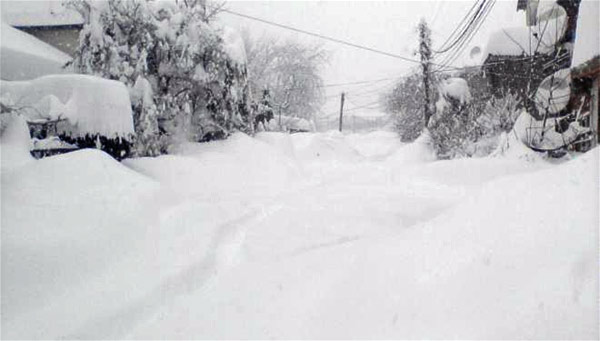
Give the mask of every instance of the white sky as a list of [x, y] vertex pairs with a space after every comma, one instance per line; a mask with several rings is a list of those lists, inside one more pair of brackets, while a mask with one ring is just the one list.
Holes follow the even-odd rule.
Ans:
[[[413, 54], [417, 44], [415, 27], [422, 16], [431, 24], [434, 46], [439, 46], [459, 23], [475, 1], [422, 0], [420, 1], [229, 1], [226, 8], [242, 13], [382, 50], [388, 52], [412, 58], [419, 58]], [[224, 23], [239, 30], [249, 29], [253, 36], [270, 35], [284, 39], [291, 37], [310, 42], [323, 43], [324, 48], [330, 52], [330, 61], [322, 74], [326, 84], [371, 80], [405, 75], [415, 64], [385, 56], [341, 45], [223, 13], [221, 17]], [[323, 109], [325, 114], [333, 114], [339, 110], [339, 99], [336, 95], [343, 91], [347, 91], [348, 108], [368, 104], [377, 100], [377, 90], [391, 85], [390, 80], [378, 83], [326, 88], [326, 94], [329, 98]], [[484, 45], [490, 33], [502, 27], [525, 25], [523, 12], [516, 13], [516, 0], [499, 0], [490, 15], [470, 45]], [[465, 54], [467, 59], [470, 49], [468, 47]]]

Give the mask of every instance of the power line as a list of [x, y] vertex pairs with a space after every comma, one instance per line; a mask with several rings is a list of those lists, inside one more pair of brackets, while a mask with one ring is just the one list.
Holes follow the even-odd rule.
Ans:
[[266, 24], [300, 33], [308, 35], [340, 44], [364, 50], [379, 54], [406, 61], [414, 63], [421, 64], [420, 60], [409, 58], [392, 53], [387, 52], [370, 47], [353, 43], [336, 38], [330, 37], [325, 35], [304, 30], [290, 26], [248, 15], [226, 9], [222, 9], [222, 11], [230, 14], [251, 20], [257, 21]]
[[445, 42], [441, 45], [439, 50], [434, 50], [433, 52], [437, 54], [443, 53], [447, 51], [452, 46], [448, 47], [447, 48], [447, 44], [452, 40], [454, 36], [464, 24], [466, 21], [471, 15], [471, 14], [476, 7], [479, 0], [477, 0], [473, 5], [455, 28], [451, 34], [448, 37]]

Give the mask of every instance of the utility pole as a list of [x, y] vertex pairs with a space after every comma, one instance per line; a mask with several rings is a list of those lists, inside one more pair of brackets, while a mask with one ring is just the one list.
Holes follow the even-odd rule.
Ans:
[[343, 111], [345, 98], [345, 94], [343, 91], [341, 94], [340, 110], [339, 125], [339, 131], [342, 132], [343, 118]]
[[419, 37], [419, 52], [423, 77], [424, 99], [423, 107], [425, 128], [427, 126], [432, 115], [431, 110], [431, 95], [430, 91], [431, 81], [431, 60], [432, 56], [431, 47], [431, 32], [427, 25], [426, 21], [423, 18], [418, 25]]

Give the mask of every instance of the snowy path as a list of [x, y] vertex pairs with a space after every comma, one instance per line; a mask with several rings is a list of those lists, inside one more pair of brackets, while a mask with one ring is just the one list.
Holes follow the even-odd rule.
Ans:
[[[598, 336], [596, 303], [598, 271], [594, 252], [597, 248], [598, 151], [557, 167], [542, 160], [510, 157], [434, 162], [423, 144], [400, 145], [393, 134], [381, 132], [363, 135], [311, 134], [291, 135], [263, 134], [254, 139], [239, 134], [222, 143], [183, 146], [177, 155], [126, 161], [128, 169], [89, 152], [88, 162], [105, 167], [105, 180], [95, 180], [87, 192], [67, 184], [74, 176], [56, 179], [70, 200], [65, 202], [39, 194], [39, 185], [12, 172], [2, 174], [2, 337], [131, 338], [457, 338], [581, 338]], [[52, 240], [31, 240], [28, 234], [48, 226], [33, 219], [23, 219], [34, 210], [49, 217], [48, 225], [70, 216], [71, 231], [86, 220], [89, 226], [80, 234]], [[54, 177], [69, 168], [70, 156], [37, 163], [39, 171], [54, 168]], [[70, 210], [82, 193], [99, 202], [78, 216]], [[65, 269], [61, 264], [76, 254], [93, 270]], [[31, 271], [50, 255], [54, 273]], [[102, 240], [85, 232], [97, 228], [104, 232]], [[21, 305], [20, 297], [40, 297], [35, 301]], [[102, 192], [103, 181], [113, 185], [113, 192]], [[63, 254], [56, 252], [56, 245], [68, 245]], [[564, 224], [564, 210], [575, 212]], [[102, 211], [124, 212], [103, 218]], [[76, 176], [76, 183], [91, 180], [85, 176]], [[58, 210], [54, 213], [43, 211], [49, 206]], [[121, 182], [113, 194], [117, 177]]]

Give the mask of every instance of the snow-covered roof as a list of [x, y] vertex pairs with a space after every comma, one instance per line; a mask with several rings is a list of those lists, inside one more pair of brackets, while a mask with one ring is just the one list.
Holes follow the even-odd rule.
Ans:
[[15, 82], [5, 81], [0, 82], [0, 94], [3, 99], [8, 98], [17, 107], [21, 108], [22, 114], [29, 119], [44, 118], [52, 119], [65, 118], [73, 126], [65, 129], [67, 133], [77, 136], [84, 136], [88, 134], [100, 134], [108, 137], [127, 136], [134, 133], [131, 105], [129, 93], [125, 85], [120, 82], [87, 75], [71, 74], [73, 75], [55, 75], [47, 76], [28, 81], [19, 81]]
[[573, 54], [573, 60], [572, 65], [577, 66], [589, 60], [593, 57], [600, 54], [600, 24], [598, 19], [600, 16], [600, 2], [596, 0], [583, 0], [580, 5], [574, 49]]
[[64, 6], [62, 1], [43, 0], [27, 1], [2, 0], [0, 3], [2, 15], [2, 20], [12, 26], [17, 27], [63, 26], [82, 25], [84, 21], [81, 15], [77, 12]]
[[54, 74], [67, 73], [72, 72], [70, 68], [62, 68], [66, 63], [71, 60], [71, 57], [59, 50], [28, 34], [11, 27], [4, 22], [1, 23], [0, 56], [0, 79], [7, 80], [27, 80], [50, 74]]
[[509, 28], [502, 28], [491, 34], [482, 57], [484, 61], [491, 55], [509, 56], [532, 55], [536, 53], [548, 53], [552, 51], [558, 41], [563, 35], [567, 27], [566, 23], [566, 13], [563, 8], [552, 1], [546, 1], [541, 3], [538, 9], [538, 24], [531, 27], [522, 26]]

